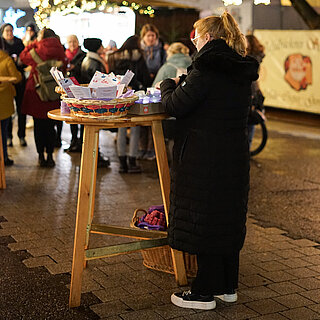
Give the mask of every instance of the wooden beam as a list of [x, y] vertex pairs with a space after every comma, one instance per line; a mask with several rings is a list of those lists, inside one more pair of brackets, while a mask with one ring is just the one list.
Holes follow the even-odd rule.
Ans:
[[107, 234], [116, 236], [120, 236], [124, 237], [142, 239], [150, 239], [165, 238], [167, 237], [167, 233], [162, 231], [152, 231], [141, 229], [136, 229], [127, 227], [115, 226], [96, 224], [92, 224], [91, 227], [91, 233]]
[[91, 249], [87, 249], [85, 252], [85, 260], [92, 260], [100, 258], [127, 253], [156, 247], [164, 246], [168, 244], [167, 238], [162, 238], [158, 239], [153, 239], [138, 241], [111, 246]]

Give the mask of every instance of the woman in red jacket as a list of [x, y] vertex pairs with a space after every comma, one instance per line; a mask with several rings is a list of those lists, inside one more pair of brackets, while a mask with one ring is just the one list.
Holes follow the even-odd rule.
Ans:
[[[20, 58], [23, 63], [32, 67], [30, 75], [28, 79], [24, 96], [22, 107], [22, 113], [33, 116], [34, 122], [34, 134], [37, 151], [39, 155], [39, 165], [42, 167], [54, 167], [55, 163], [52, 156], [54, 149], [55, 138], [54, 121], [47, 117], [47, 112], [54, 109], [59, 108], [59, 100], [46, 102], [40, 100], [35, 88], [35, 84], [34, 75], [38, 75], [36, 69], [37, 64], [33, 59], [30, 52], [34, 48], [39, 57], [44, 61], [53, 59], [56, 60], [63, 61], [64, 65], [66, 64], [66, 59], [63, 47], [53, 30], [44, 28], [39, 32], [37, 40], [25, 48], [20, 55]], [[47, 154], [47, 159], [45, 159], [44, 154], [45, 150]]]

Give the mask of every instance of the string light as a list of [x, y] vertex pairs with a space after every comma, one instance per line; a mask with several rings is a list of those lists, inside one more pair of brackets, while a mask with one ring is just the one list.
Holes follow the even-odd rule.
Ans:
[[[49, 18], [52, 13], [61, 13], [65, 15], [72, 13], [78, 14], [84, 12], [97, 11], [111, 13], [119, 10], [120, 6], [117, 2], [113, 2], [114, 0], [56, 0], [29, 0], [30, 7], [35, 10], [34, 18], [39, 28], [41, 29], [49, 26]], [[153, 8], [149, 5], [145, 6], [135, 2], [131, 2], [124, 0], [121, 5], [132, 9], [133, 10], [142, 15], [147, 15], [152, 18], [155, 12]]]

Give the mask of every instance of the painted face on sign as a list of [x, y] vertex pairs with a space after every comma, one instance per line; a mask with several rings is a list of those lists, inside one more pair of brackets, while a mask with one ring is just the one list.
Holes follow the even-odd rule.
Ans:
[[289, 58], [290, 65], [289, 63], [289, 72], [290, 72], [293, 79], [299, 82], [304, 78], [306, 73], [306, 69], [305, 64], [301, 55], [294, 55], [296, 56], [292, 56], [290, 60]]
[[312, 64], [310, 58], [301, 54], [294, 54], [289, 56], [288, 56], [285, 62], [285, 70], [286, 72], [285, 77], [286, 81], [290, 84], [291, 87], [298, 91], [304, 89], [306, 89], [309, 84], [312, 84]]

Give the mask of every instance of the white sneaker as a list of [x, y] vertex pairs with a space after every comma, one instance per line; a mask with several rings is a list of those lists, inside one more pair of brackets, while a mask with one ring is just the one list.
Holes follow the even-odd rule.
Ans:
[[215, 295], [214, 297], [219, 299], [225, 302], [231, 303], [236, 302], [238, 298], [237, 293], [233, 293], [235, 294], [231, 294]]

